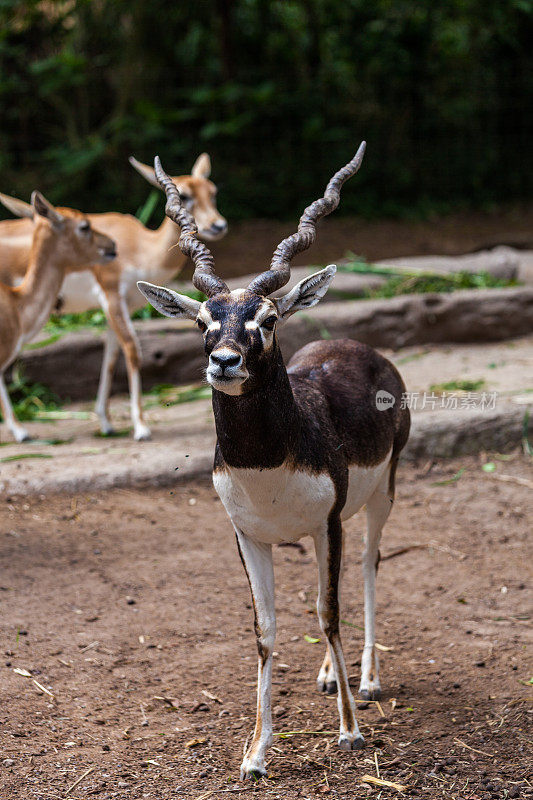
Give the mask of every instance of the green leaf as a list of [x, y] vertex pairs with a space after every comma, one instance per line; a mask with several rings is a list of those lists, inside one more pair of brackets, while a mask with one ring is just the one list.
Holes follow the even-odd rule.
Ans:
[[312, 644], [315, 644], [320, 642], [320, 638], [318, 638], [312, 637], [307, 634], [305, 634], [304, 637], [305, 641]]
[[478, 380], [454, 380], [439, 384], [433, 384], [430, 386], [430, 390], [436, 392], [451, 392], [455, 391], [474, 392], [485, 386], [485, 379], [480, 379]]
[[482, 465], [482, 470], [487, 473], [491, 473], [495, 471], [496, 469], [496, 464], [493, 462], [488, 462]]
[[161, 195], [156, 189], [153, 189], [145, 202], [136, 212], [136, 216], [143, 225], [147, 225], [156, 207]]
[[110, 432], [106, 433], [99, 431], [93, 433], [94, 438], [121, 438], [126, 437], [131, 433], [131, 428], [124, 428], [122, 429], [117, 429]]
[[456, 483], [461, 477], [465, 473], [466, 469], [462, 467], [454, 476], [449, 479], [441, 481], [431, 483], [430, 486], [433, 487], [438, 487], [450, 485]]
[[24, 454], [13, 455], [5, 457], [0, 459], [0, 462], [4, 463], [26, 459], [49, 459], [55, 457], [50, 454], [40, 453], [22, 453]]

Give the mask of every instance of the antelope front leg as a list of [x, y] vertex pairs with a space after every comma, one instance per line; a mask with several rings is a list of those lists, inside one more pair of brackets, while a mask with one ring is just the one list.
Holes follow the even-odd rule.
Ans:
[[342, 550], [342, 526], [339, 518], [329, 520], [327, 531], [314, 539], [318, 565], [319, 585], [317, 608], [320, 626], [327, 639], [338, 688], [338, 706], [340, 719], [339, 748], [346, 750], [357, 750], [363, 748], [364, 740], [359, 730], [355, 716], [355, 702], [350, 690], [339, 630], [339, 600], [338, 595]]
[[260, 543], [250, 539], [235, 527], [239, 552], [250, 586], [255, 618], [255, 629], [257, 641], [258, 657], [257, 714], [253, 738], [241, 765], [241, 779], [266, 775], [265, 755], [273, 740], [271, 704], [272, 655], [274, 647], [276, 628], [274, 593], [274, 578], [271, 545]]
[[[116, 292], [108, 292], [106, 296], [107, 302], [106, 315], [110, 325], [118, 339], [124, 354], [128, 376], [130, 396], [131, 417], [134, 429], [134, 439], [138, 441], [149, 440], [151, 436], [150, 430], [144, 421], [142, 407], [142, 394], [140, 372], [140, 349], [135, 331], [132, 324], [125, 298], [120, 296], [120, 286]], [[110, 381], [106, 391], [110, 391]]]
[[[317, 686], [320, 692], [324, 692], [329, 695], [334, 695], [337, 691], [337, 685], [329, 644], [327, 644], [325, 656], [317, 678]], [[340, 603], [341, 591], [341, 586], [343, 581], [345, 568], [344, 549], [344, 530], [343, 533], [343, 553], [341, 556], [341, 566], [340, 570], [338, 594]]]
[[15, 416], [5, 381], [3, 371], [0, 375], [0, 404], [5, 422], [13, 435], [17, 443], [21, 443], [30, 440], [31, 438], [28, 432], [18, 422]]

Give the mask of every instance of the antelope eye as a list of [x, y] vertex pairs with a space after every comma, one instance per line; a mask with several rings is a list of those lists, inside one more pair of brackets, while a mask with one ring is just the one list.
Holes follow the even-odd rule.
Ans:
[[197, 325], [200, 331], [203, 333], [207, 330], [207, 325], [200, 319], [197, 320]]
[[270, 331], [273, 330], [275, 325], [277, 321], [277, 317], [273, 315], [271, 315], [264, 320], [261, 325], [265, 328]]
[[80, 232], [84, 233], [88, 233], [90, 230], [90, 224], [88, 221], [84, 221], [79, 224], [78, 229]]
[[191, 202], [193, 198], [191, 198], [193, 197], [189, 194], [180, 193], [180, 199], [185, 203]]

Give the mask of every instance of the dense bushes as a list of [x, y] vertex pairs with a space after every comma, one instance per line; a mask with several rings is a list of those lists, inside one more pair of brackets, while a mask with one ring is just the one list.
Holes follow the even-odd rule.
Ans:
[[0, 0], [0, 189], [26, 197], [37, 185], [56, 201], [96, 210], [115, 208], [133, 211], [146, 198], [147, 188], [125, 161], [130, 154], [149, 162], [157, 151], [170, 172], [186, 172], [200, 150], [212, 153], [215, 179], [223, 186], [221, 208], [230, 217], [293, 215], [339, 165], [351, 157], [361, 137], [370, 142], [365, 165], [353, 190], [344, 195], [342, 211], [369, 214], [412, 214], [528, 198], [533, 174], [530, 136], [533, 117], [533, 0], [372, 0], [207, 0], [170, 3], [160, 0]]

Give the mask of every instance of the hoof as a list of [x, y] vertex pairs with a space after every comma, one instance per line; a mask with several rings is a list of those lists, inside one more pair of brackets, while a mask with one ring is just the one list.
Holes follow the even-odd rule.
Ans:
[[114, 436], [116, 432], [114, 427], [110, 424], [105, 424], [107, 425], [101, 425], [100, 429], [100, 433], [102, 437], [112, 437]]
[[151, 440], [151, 433], [150, 429], [145, 426], [141, 426], [135, 431], [134, 436], [134, 441], [147, 441]]
[[242, 781], [247, 780], [255, 781], [267, 775], [267, 771], [263, 767], [255, 766], [242, 766], [240, 772], [240, 778]]
[[346, 735], [341, 735], [338, 742], [338, 745], [341, 750], [348, 751], [355, 751], [363, 749], [364, 745], [364, 739], [362, 735], [358, 734], [354, 739]]
[[377, 688], [373, 690], [368, 690], [364, 689], [359, 691], [359, 696], [362, 702], [366, 702], [374, 700], [379, 700], [381, 697], [381, 689]]
[[21, 428], [17, 428], [13, 433], [15, 440], [19, 444], [31, 441], [32, 437], [25, 429]]

